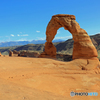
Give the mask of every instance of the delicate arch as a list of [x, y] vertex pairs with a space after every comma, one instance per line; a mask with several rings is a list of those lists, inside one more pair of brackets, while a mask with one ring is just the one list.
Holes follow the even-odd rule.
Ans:
[[87, 33], [84, 29], [80, 28], [79, 24], [75, 21], [75, 17], [74, 15], [60, 14], [58, 15], [56, 15], [52, 16], [52, 18], [48, 24], [46, 31], [46, 39], [47, 43], [46, 41], [45, 46], [44, 52], [38, 57], [45, 57], [56, 58], [56, 49], [52, 42], [52, 41], [54, 38], [57, 32], [57, 31], [60, 27], [64, 27], [64, 29], [69, 31], [72, 34], [74, 42], [73, 53], [73, 59], [86, 58], [86, 59], [90, 58], [97, 57], [97, 51], [92, 42], [91, 41], [91, 40]]

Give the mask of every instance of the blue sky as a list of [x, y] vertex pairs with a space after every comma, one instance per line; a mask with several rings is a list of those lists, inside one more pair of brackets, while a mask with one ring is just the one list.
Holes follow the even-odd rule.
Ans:
[[[99, 33], [100, 33], [100, 0], [0, 0], [0, 42], [10, 41], [29, 40], [39, 40], [47, 38], [45, 34], [47, 25], [53, 15], [58, 14], [69, 14], [74, 15], [76, 16], [76, 20], [79, 24], [81, 28], [85, 29], [89, 35], [93, 35]], [[66, 39], [71, 38], [72, 34], [67, 31], [63, 29], [65, 28], [60, 28], [55, 38], [58, 39]]]

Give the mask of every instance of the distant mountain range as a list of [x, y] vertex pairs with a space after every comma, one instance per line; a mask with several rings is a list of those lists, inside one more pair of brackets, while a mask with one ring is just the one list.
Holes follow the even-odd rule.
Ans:
[[[8, 42], [4, 44], [1, 44], [0, 46], [3, 46], [0, 48], [0, 52], [5, 55], [9, 53], [9, 50], [13, 50], [11, 51], [15, 50], [19, 51], [24, 50], [35, 51], [40, 52], [40, 53], [44, 51], [44, 48], [45, 44], [43, 44], [47, 41], [43, 40], [38, 40], [40, 41], [30, 41], [32, 42], [26, 41], [12, 42]], [[67, 54], [72, 55], [73, 49], [73, 45], [74, 41], [71, 39], [69, 39], [65, 41], [59, 40], [57, 40], [53, 41], [54, 44], [57, 50], [57, 53], [63, 54]], [[92, 42], [96, 48], [98, 52], [98, 57], [100, 60], [100, 34], [98, 34], [94, 35], [90, 36], [90, 37], [92, 41]], [[14, 47], [6, 47], [8, 46], [12, 46]], [[16, 45], [22, 45], [20, 46], [15, 46]]]
[[[47, 41], [45, 40], [34, 40], [32, 41], [14, 41], [6, 42], [2, 42], [0, 43], [0, 47], [4, 47], [15, 46], [25, 45], [30, 44], [43, 44]], [[54, 42], [53, 43], [57, 42], [61, 42], [65, 40], [57, 39], [52, 41]]]

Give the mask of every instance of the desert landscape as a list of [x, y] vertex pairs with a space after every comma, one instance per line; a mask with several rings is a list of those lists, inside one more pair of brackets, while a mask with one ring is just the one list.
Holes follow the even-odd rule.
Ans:
[[[1, 53], [0, 62], [0, 100], [85, 100], [100, 100], [100, 63], [98, 58], [98, 54], [96, 49], [87, 33], [84, 29], [80, 28], [79, 24], [76, 22], [75, 17], [74, 15], [60, 14], [58, 15], [53, 15], [47, 27], [46, 34], [46, 41], [44, 50], [41, 54], [35, 53], [34, 53], [32, 57], [25, 57], [25, 55], [32, 55], [32, 53], [28, 53], [24, 52], [20, 53], [16, 51], [11, 51], [9, 52], [9, 56], [7, 55], [3, 56]], [[60, 27], [64, 27], [64, 29], [70, 31], [73, 37], [74, 43], [73, 48], [72, 61], [70, 61], [66, 62], [57, 60], [56, 55], [57, 55], [56, 51], [56, 47], [53, 45], [52, 41], [56, 35], [57, 31]], [[78, 95], [72, 96], [70, 93], [72, 92], [81, 93], [97, 93], [91, 95], [85, 96], [87, 95], [80, 96], [82, 95]]]
[[[80, 66], [85, 65], [86, 65], [86, 61], [81, 59], [77, 61], [77, 60], [74, 62], [67, 62], [58, 61], [53, 59], [41, 58], [34, 58], [14, 57], [9, 57], [5, 56], [7, 57], [1, 57], [0, 64], [0, 100], [85, 100], [83, 99], [90, 100], [99, 100], [100, 98], [100, 70], [99, 68], [94, 70], [81, 70]], [[78, 92], [97, 92], [98, 94], [98, 96], [77, 96], [71, 97], [70, 94], [71, 91]]]

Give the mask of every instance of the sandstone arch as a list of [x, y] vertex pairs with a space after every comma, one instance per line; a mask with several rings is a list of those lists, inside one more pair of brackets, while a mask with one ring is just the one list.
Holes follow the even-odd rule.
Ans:
[[79, 24], [75, 21], [75, 16], [73, 15], [61, 14], [56, 15], [52, 16], [52, 18], [48, 24], [46, 31], [46, 39], [47, 43], [46, 41], [45, 46], [44, 52], [38, 57], [43, 57], [56, 58], [56, 49], [52, 42], [52, 41], [54, 38], [57, 32], [57, 31], [60, 27], [64, 27], [64, 29], [69, 31], [72, 34], [74, 42], [73, 53], [73, 59], [97, 59], [98, 53], [97, 55], [97, 51], [96, 49], [91, 41], [91, 40], [87, 33], [84, 29], [80, 28]]

